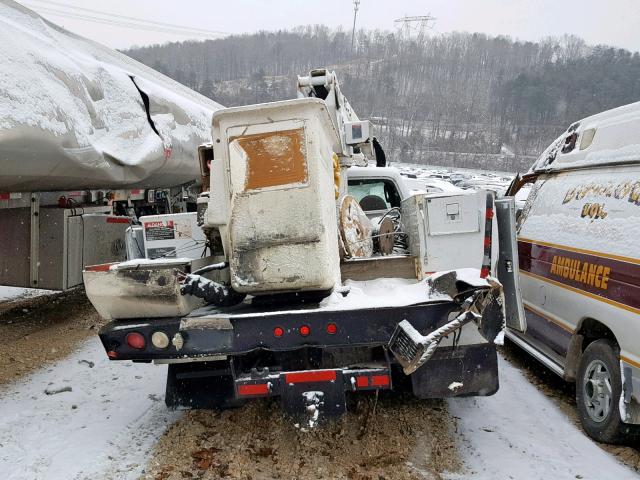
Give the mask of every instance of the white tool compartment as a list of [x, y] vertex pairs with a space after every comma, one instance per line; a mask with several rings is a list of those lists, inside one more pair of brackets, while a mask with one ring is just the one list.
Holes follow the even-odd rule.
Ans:
[[[419, 259], [423, 275], [438, 271], [450, 270], [462, 268], [482, 268], [484, 253], [486, 199], [487, 191], [479, 190], [461, 194], [416, 194], [402, 201], [402, 211], [403, 221], [409, 236], [408, 240], [411, 254]], [[493, 238], [497, 238], [497, 228], [493, 225]], [[492, 263], [495, 263], [495, 255], [492, 255]]]

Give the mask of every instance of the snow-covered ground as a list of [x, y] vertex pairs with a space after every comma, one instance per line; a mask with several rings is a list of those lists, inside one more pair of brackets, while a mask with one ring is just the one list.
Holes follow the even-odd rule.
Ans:
[[22, 297], [30, 297], [50, 293], [53, 291], [46, 290], [25, 288], [20, 287], [0, 286], [0, 302], [7, 301]]
[[[154, 444], [168, 426], [179, 418], [180, 414], [167, 411], [162, 400], [166, 367], [108, 361], [96, 337], [89, 341], [74, 355], [15, 384], [0, 390], [0, 471], [4, 480], [48, 479], [133, 479], [139, 476]], [[453, 399], [449, 401], [449, 412], [456, 418], [460, 452], [467, 471], [464, 475], [454, 475], [449, 478], [496, 479], [633, 479], [637, 476], [592, 442], [559, 409], [553, 402], [532, 386], [520, 371], [501, 357], [500, 364], [501, 389], [492, 397]], [[73, 391], [47, 395], [45, 389], [55, 390], [71, 386]]]
[[554, 403], [529, 382], [523, 374], [506, 360], [500, 356], [500, 389], [494, 396], [462, 398], [449, 400], [449, 412], [457, 419], [461, 456], [468, 470], [467, 474], [456, 478], [470, 478], [484, 480], [509, 479], [547, 479], [560, 480], [591, 479], [595, 480], [610, 479], [637, 479], [638, 475], [619, 463], [587, 437]]
[[[76, 354], [9, 387], [0, 388], [0, 477], [5, 480], [18, 480], [45, 479], [49, 480], [114, 479], [138, 478], [152, 447], [168, 425], [177, 419], [180, 414], [166, 410], [163, 399], [165, 383], [166, 367], [126, 362], [109, 362], [97, 337], [87, 342]], [[73, 390], [47, 395], [44, 390], [54, 391], [69, 386]]]

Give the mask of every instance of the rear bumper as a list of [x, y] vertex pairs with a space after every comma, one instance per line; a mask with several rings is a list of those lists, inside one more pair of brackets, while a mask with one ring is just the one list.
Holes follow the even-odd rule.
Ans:
[[417, 398], [442, 398], [460, 396], [482, 396], [494, 394], [498, 387], [498, 375], [495, 346], [488, 344], [457, 347], [442, 347], [431, 359], [412, 374], [410, 384], [400, 369], [393, 365], [388, 357], [386, 361], [371, 362], [366, 365], [302, 370], [282, 370], [277, 367], [252, 369], [239, 372], [234, 368], [234, 360], [211, 362], [205, 361], [170, 365], [167, 386], [167, 406], [174, 408], [218, 408], [222, 405], [236, 406], [245, 401], [257, 398], [272, 397], [279, 399], [286, 412], [302, 421], [308, 413], [318, 412], [323, 416], [338, 416], [347, 410], [347, 394], [393, 389], [398, 384], [411, 389]]
[[[324, 391], [325, 405], [342, 405], [334, 413], [344, 408], [343, 394], [354, 391], [389, 389], [393, 388], [391, 370], [395, 361], [386, 349], [395, 328], [404, 319], [425, 336], [447, 322], [449, 315], [460, 307], [451, 301], [414, 306], [333, 312], [313, 310], [255, 315], [212, 315], [198, 317], [121, 321], [112, 322], [102, 328], [99, 334], [109, 357], [114, 360], [191, 362], [195, 369], [211, 360], [226, 360], [227, 377], [234, 383], [232, 397], [239, 399], [277, 395], [298, 411], [305, 391]], [[459, 346], [440, 346], [431, 359], [411, 375], [413, 393], [420, 398], [436, 398], [473, 395], [492, 395], [498, 388], [497, 348], [477, 335]], [[259, 372], [234, 372], [233, 363], [252, 351], [283, 352], [312, 348], [323, 349], [347, 349], [383, 347], [386, 359], [383, 363], [367, 367], [351, 368], [346, 362], [331, 369], [267, 372], [263, 378]], [[174, 341], [166, 348], [160, 349], [151, 344], [152, 334], [160, 330]], [[134, 349], [127, 344], [126, 336], [133, 332], [141, 334], [146, 340], [144, 349]], [[308, 326], [308, 336], [301, 335], [300, 326]], [[273, 334], [277, 327], [281, 335]], [[204, 374], [198, 371], [197, 378]]]
[[[238, 355], [260, 349], [272, 351], [288, 351], [306, 347], [334, 347], [385, 346], [389, 341], [398, 323], [406, 318], [420, 333], [427, 334], [447, 322], [448, 315], [459, 306], [451, 301], [403, 307], [367, 309], [334, 312], [313, 310], [307, 311], [264, 313], [257, 315], [230, 315], [220, 314], [197, 317], [154, 319], [140, 319], [125, 321], [114, 321], [106, 325], [100, 330], [99, 335], [105, 349], [111, 359], [143, 361]], [[130, 332], [138, 332], [146, 338], [145, 349], [134, 349], [127, 344], [126, 338]], [[153, 346], [151, 340], [153, 333], [158, 331], [166, 334], [172, 341], [168, 347], [161, 349]], [[301, 326], [307, 327], [309, 332], [305, 337], [301, 332]], [[276, 336], [276, 329], [281, 329], [282, 335]]]

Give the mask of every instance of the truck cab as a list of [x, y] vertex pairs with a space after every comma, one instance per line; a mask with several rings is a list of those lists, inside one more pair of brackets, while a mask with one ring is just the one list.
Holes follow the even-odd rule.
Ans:
[[368, 216], [372, 217], [382, 215], [391, 208], [400, 208], [402, 201], [410, 196], [411, 192], [405, 180], [397, 169], [392, 167], [353, 167], [347, 170], [348, 184], [348, 193], [354, 197]]

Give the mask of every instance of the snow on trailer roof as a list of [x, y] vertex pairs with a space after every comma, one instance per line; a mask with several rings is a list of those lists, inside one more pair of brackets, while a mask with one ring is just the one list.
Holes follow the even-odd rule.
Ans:
[[640, 163], [640, 138], [637, 134], [640, 130], [640, 101], [591, 116], [574, 123], [544, 151], [537, 161], [531, 166], [531, 171], [553, 171], [619, 164]]
[[220, 105], [121, 53], [67, 31], [44, 19], [34, 12], [10, 0], [0, 0], [0, 54], [3, 66], [0, 72], [0, 191], [43, 191], [96, 188], [150, 187], [157, 188], [179, 185], [198, 179], [200, 174], [197, 149], [200, 144], [211, 140], [211, 117]]

